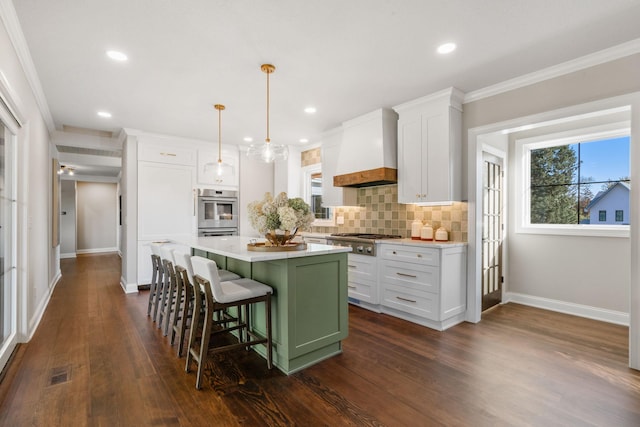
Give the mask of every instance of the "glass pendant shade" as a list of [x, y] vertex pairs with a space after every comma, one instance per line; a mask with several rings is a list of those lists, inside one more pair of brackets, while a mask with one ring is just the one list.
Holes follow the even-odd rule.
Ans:
[[267, 74], [267, 95], [266, 99], [267, 103], [266, 114], [266, 121], [267, 125], [266, 129], [267, 135], [264, 144], [252, 144], [247, 151], [247, 156], [258, 158], [265, 162], [270, 163], [279, 160], [286, 160], [288, 157], [288, 147], [285, 145], [275, 144], [271, 143], [269, 132], [269, 112], [270, 102], [269, 75], [275, 71], [275, 66], [268, 64], [263, 64], [260, 69]]

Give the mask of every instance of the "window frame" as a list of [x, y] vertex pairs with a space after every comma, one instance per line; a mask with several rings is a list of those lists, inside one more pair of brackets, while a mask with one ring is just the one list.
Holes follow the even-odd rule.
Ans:
[[[321, 163], [314, 164], [302, 167], [302, 173], [303, 199], [311, 206], [311, 180], [313, 175], [317, 173], [322, 173]], [[328, 209], [330, 218], [326, 219], [315, 219], [311, 226], [314, 227], [328, 227], [335, 226], [335, 209], [331, 207], [322, 206]]]
[[531, 150], [580, 143], [587, 143], [591, 141], [627, 136], [631, 137], [630, 121], [625, 121], [575, 129], [573, 130], [517, 139], [515, 141], [516, 188], [520, 190], [515, 193], [516, 233], [525, 234], [537, 234], [602, 237], [630, 237], [630, 225], [602, 224], [531, 224], [530, 219], [530, 180]]

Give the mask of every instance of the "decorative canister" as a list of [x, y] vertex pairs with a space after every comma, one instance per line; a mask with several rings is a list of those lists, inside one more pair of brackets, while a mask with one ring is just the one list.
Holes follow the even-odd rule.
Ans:
[[420, 235], [420, 239], [426, 241], [432, 241], [433, 239], [433, 230], [432, 226], [428, 223], [426, 223], [421, 229]]
[[420, 240], [420, 236], [422, 225], [422, 221], [416, 219], [412, 222], [411, 227], [411, 239], [414, 240]]
[[435, 240], [438, 241], [447, 241], [448, 239], [448, 234], [447, 230], [443, 227], [439, 227], [435, 234]]

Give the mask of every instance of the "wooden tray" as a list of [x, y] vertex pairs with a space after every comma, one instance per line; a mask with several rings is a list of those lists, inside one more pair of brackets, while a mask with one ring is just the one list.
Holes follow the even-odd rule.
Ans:
[[247, 244], [247, 250], [251, 251], [268, 252], [293, 251], [306, 250], [307, 246], [305, 242], [295, 243], [289, 243], [282, 246], [266, 246], [264, 242], [259, 243], [251, 243]]

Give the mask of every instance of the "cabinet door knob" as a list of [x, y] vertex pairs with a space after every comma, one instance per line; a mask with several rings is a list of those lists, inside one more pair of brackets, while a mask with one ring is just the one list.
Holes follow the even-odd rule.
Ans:
[[396, 255], [396, 251], [392, 251], [392, 254]]
[[423, 256], [421, 254], [417, 254], [417, 257], [420, 258]]
[[416, 199], [419, 199], [421, 195], [418, 193], [416, 193]]

